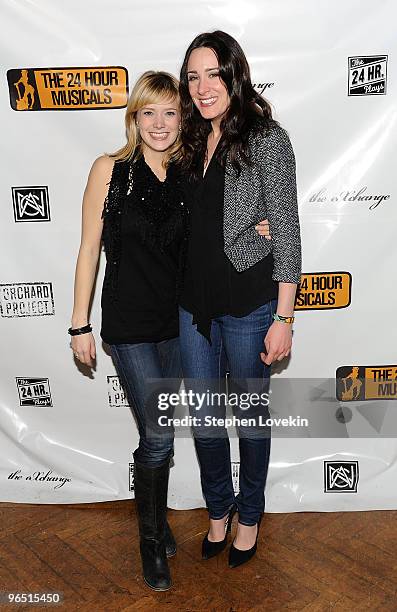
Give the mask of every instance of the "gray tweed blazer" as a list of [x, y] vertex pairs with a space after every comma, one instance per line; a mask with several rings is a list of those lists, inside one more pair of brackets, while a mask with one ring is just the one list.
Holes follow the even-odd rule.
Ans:
[[[238, 178], [228, 158], [226, 164], [224, 194], [224, 215], [223, 228], [225, 253], [237, 271], [242, 271], [250, 267], [272, 252], [274, 259], [273, 280], [284, 282], [299, 283], [301, 274], [301, 246], [295, 170], [295, 157], [287, 132], [276, 123], [272, 123], [267, 134], [250, 135], [249, 144], [253, 166], [241, 163], [242, 171]], [[254, 226], [265, 217], [269, 219], [272, 241], [258, 235]]]

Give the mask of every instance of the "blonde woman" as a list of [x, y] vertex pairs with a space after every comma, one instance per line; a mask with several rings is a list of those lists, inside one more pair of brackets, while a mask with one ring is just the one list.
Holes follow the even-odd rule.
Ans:
[[140, 547], [144, 578], [148, 586], [156, 590], [167, 590], [172, 585], [166, 557], [176, 553], [175, 541], [166, 519], [167, 497], [170, 460], [173, 454], [173, 430], [167, 429], [159, 436], [149, 435], [147, 419], [148, 402], [151, 392], [148, 379], [179, 380], [181, 373], [178, 333], [177, 283], [185, 235], [185, 212], [177, 163], [180, 158], [180, 117], [177, 79], [168, 73], [148, 71], [140, 77], [132, 91], [126, 111], [127, 144], [114, 154], [98, 157], [91, 169], [83, 200], [82, 237], [76, 268], [74, 302], [71, 332], [71, 344], [75, 357], [88, 366], [92, 366], [96, 355], [95, 342], [88, 320], [90, 302], [102, 239], [104, 243], [107, 260], [102, 296], [102, 322], [101, 337], [110, 347], [114, 364], [135, 414], [140, 437], [138, 448], [134, 451], [135, 473], [135, 496], [139, 521]]

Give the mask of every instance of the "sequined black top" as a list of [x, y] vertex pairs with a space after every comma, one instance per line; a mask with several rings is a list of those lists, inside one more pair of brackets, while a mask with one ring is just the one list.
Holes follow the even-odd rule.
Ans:
[[102, 320], [101, 337], [108, 344], [158, 342], [178, 336], [178, 292], [186, 247], [187, 209], [184, 202], [179, 169], [173, 164], [168, 168], [166, 180], [161, 182], [146, 163], [142, 155], [136, 162], [115, 162], [103, 213], [103, 239], [107, 261], [101, 301], [102, 309]]

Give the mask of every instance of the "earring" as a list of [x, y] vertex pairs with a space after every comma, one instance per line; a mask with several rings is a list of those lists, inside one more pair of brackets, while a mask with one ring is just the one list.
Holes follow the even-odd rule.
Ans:
[[178, 129], [180, 133], [182, 130], [181, 124], [180, 123]]

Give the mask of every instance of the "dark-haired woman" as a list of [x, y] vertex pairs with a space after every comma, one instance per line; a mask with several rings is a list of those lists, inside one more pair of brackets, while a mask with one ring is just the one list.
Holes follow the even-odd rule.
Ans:
[[[226, 353], [231, 385], [229, 390], [255, 392], [266, 397], [271, 363], [289, 355], [292, 341], [292, 327], [295, 295], [301, 272], [301, 245], [297, 203], [294, 154], [286, 131], [272, 118], [270, 106], [253, 88], [246, 58], [237, 40], [222, 31], [198, 35], [187, 49], [180, 75], [180, 91], [185, 168], [189, 175], [194, 196], [191, 213], [191, 230], [184, 287], [180, 302], [180, 339], [183, 371], [187, 384], [203, 391], [215, 380], [221, 380], [225, 370], [222, 355]], [[201, 410], [201, 425], [194, 428], [195, 445], [200, 465], [202, 488], [209, 512], [209, 530], [203, 541], [202, 554], [206, 559], [219, 553], [227, 545], [227, 535], [234, 512], [238, 512], [237, 532], [229, 553], [229, 567], [235, 567], [249, 560], [256, 552], [258, 531], [265, 504], [264, 493], [270, 455], [270, 431], [261, 426], [261, 416], [268, 416], [266, 402], [257, 405], [252, 399], [244, 416], [253, 418], [254, 425], [246, 426], [237, 410], [240, 457], [240, 493], [234, 496], [231, 471], [229, 439], [221, 421], [211, 419], [224, 415], [225, 406], [205, 404]], [[262, 218], [268, 218], [273, 241], [266, 241], [256, 233], [255, 226]], [[202, 426], [208, 416], [210, 427]]]

